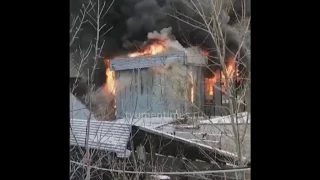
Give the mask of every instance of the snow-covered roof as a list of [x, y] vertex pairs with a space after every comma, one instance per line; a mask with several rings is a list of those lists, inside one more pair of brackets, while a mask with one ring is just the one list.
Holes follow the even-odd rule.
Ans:
[[[89, 144], [90, 148], [92, 148], [114, 152], [116, 153], [118, 157], [127, 157], [130, 155], [130, 151], [127, 148], [127, 142], [129, 141], [131, 129], [132, 125], [134, 125], [151, 128], [155, 128], [173, 121], [173, 118], [152, 118], [130, 119], [120, 119], [113, 121], [99, 121], [92, 115], [90, 119]], [[74, 95], [70, 93], [70, 126], [71, 124], [70, 133], [70, 144], [85, 147], [85, 143], [86, 135], [90, 113], [89, 109], [78, 100]]]
[[134, 125], [142, 127], [152, 128], [156, 128], [169, 123], [173, 122], [173, 118], [169, 118], [161, 117], [162, 118], [154, 117], [148, 117], [150, 118], [144, 117], [146, 118], [134, 119], [119, 119], [114, 122], [120, 123]]
[[[197, 147], [206, 149], [210, 151], [218, 153], [224, 156], [229, 157], [233, 159], [236, 159], [237, 157], [237, 155], [233, 153], [223, 150], [221, 150], [217, 148], [207, 145], [206, 145], [202, 143], [195, 142], [189, 139], [184, 138], [174, 135], [166, 133], [162, 131], [151, 128], [145, 127], [139, 127], [139, 129], [141, 129], [145, 131], [150, 132], [150, 133], [160, 135], [160, 136], [172, 139], [172, 140], [175, 139], [181, 142], [186, 143], [190, 145], [197, 146]], [[244, 162], [246, 159], [244, 156], [243, 158]]]
[[[176, 139], [182, 142], [192, 144], [204, 148], [211, 149], [228, 156], [234, 157], [235, 155], [229, 152], [220, 150], [207, 145], [195, 142], [191, 140], [176, 136], [168, 134], [162, 131], [156, 130], [156, 129], [173, 121], [173, 118], [156, 118], [124, 119], [120, 119], [113, 121], [98, 121], [93, 116], [90, 120], [89, 143], [90, 148], [92, 148], [109, 151], [111, 152], [115, 152], [118, 157], [130, 157], [130, 152], [127, 148], [127, 144], [129, 140], [131, 131], [133, 125], [137, 126], [149, 132], [163, 136]], [[86, 134], [88, 125], [88, 116], [90, 115], [90, 111], [75, 97], [71, 93], [70, 96], [70, 144], [84, 147], [85, 145]], [[221, 117], [222, 121], [225, 117]], [[214, 121], [220, 122], [218, 119]]]
[[[212, 118], [208, 120], [200, 120], [200, 124], [231, 124], [231, 116], [229, 115], [227, 116], [225, 116]], [[242, 112], [237, 114], [237, 120], [239, 124], [244, 123], [251, 123], [251, 116], [250, 113], [248, 118], [248, 113], [246, 112]]]
[[89, 114], [91, 113], [90, 112], [87, 107], [80, 102], [71, 92], [70, 94], [70, 118], [73, 119], [88, 119], [89, 116], [91, 115], [91, 116], [90, 120], [91, 119], [92, 119], [96, 120], [93, 115]]
[[[126, 146], [130, 136], [131, 128], [130, 124], [125, 124], [113, 122], [105, 121], [90, 120], [89, 139], [89, 144], [90, 148], [105, 150], [111, 152], [115, 152], [118, 157], [127, 157], [130, 155], [130, 151], [128, 151]], [[85, 143], [86, 135], [88, 124], [88, 120], [82, 119], [71, 119], [70, 140], [70, 144], [85, 147]]]
[[133, 57], [128, 57], [112, 59], [110, 63], [111, 70], [116, 71], [132, 69], [141, 68], [146, 68], [164, 65], [166, 64], [168, 60], [172, 61], [173, 60], [181, 64], [185, 64], [185, 53], [182, 51], [172, 51], [174, 52], [169, 52], [162, 54]]
[[[205, 120], [201, 118], [203, 120], [195, 120], [194, 122], [187, 124], [179, 123], [171, 124], [167, 124], [163, 126], [155, 128], [157, 130], [167, 134], [173, 135], [180, 138], [187, 139], [194, 142], [213, 147], [217, 147], [224, 150], [231, 152], [235, 151], [234, 145], [230, 139], [233, 135], [233, 133], [230, 116], [221, 116]], [[244, 151], [243, 156], [249, 158], [250, 156], [250, 129], [251, 131], [250, 124], [250, 116], [248, 117], [247, 112], [237, 113], [239, 126], [242, 132], [246, 128], [246, 134], [244, 137], [244, 145], [243, 147]]]

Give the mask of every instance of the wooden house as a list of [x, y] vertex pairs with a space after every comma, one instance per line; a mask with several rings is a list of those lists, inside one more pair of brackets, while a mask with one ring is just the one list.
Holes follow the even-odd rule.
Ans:
[[110, 61], [110, 66], [111, 70], [115, 71], [116, 91], [116, 97], [117, 117], [120, 118], [128, 117], [128, 115], [141, 116], [142, 114], [152, 116], [152, 115], [156, 116], [160, 113], [168, 115], [176, 113], [176, 114], [197, 113], [203, 112], [205, 103], [205, 84], [203, 71], [206, 66], [206, 57], [202, 56], [187, 56], [186, 52], [180, 51], [176, 51], [163, 54], [150, 56], [128, 57], [114, 59]]

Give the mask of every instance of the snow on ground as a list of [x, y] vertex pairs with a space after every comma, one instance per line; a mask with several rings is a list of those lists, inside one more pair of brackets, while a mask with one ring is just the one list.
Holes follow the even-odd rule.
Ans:
[[71, 92], [70, 94], [70, 118], [75, 119], [88, 119], [88, 118], [91, 114], [91, 118], [89, 119], [95, 119], [95, 118], [86, 107], [86, 106], [81, 103]]
[[[213, 118], [208, 120], [200, 120], [200, 124], [231, 124], [231, 119], [230, 114], [229, 116], [225, 116]], [[238, 120], [237, 118], [238, 122], [239, 123], [246, 123], [248, 115], [248, 113], [246, 112], [241, 112], [243, 113], [239, 113], [237, 114]], [[251, 123], [251, 118], [249, 113], [249, 118], [248, 123]]]
[[128, 124], [133, 125], [144, 127], [151, 128], [156, 128], [163, 125], [168, 124], [172, 122], [173, 122], [173, 118], [168, 118], [160, 117], [162, 118], [153, 117], [149, 118], [143, 117], [144, 118], [136, 119], [120, 119], [113, 121], [116, 123]]
[[150, 177], [154, 180], [170, 180], [170, 177], [165, 175], [151, 175]]

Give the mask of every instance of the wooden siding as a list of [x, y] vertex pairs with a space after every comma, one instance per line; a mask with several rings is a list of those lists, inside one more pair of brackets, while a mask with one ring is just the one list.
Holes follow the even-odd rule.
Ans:
[[117, 117], [119, 118], [132, 117], [133, 113], [136, 118], [138, 118], [145, 115], [150, 117], [151, 116], [155, 116], [159, 113], [169, 113], [175, 113], [177, 109], [178, 113], [179, 112], [183, 111], [183, 100], [174, 97], [169, 95], [170, 91], [166, 77], [159, 74], [155, 74], [147, 69], [134, 69], [132, 70], [116, 72], [116, 78], [120, 84], [122, 84], [121, 88], [117, 90], [116, 96], [117, 110]]
[[[204, 94], [203, 67], [200, 62], [196, 66], [193, 64], [186, 64], [187, 59], [183, 51], [179, 52], [180, 51], [168, 53], [163, 55], [134, 57], [130, 58], [118, 58], [110, 61], [111, 67], [116, 73], [117, 88], [116, 93], [117, 119], [118, 118], [132, 117], [133, 113], [138, 118], [144, 115], [151, 116], [161, 113], [168, 113], [166, 117], [174, 113], [203, 113]], [[173, 81], [177, 81], [177, 84], [179, 84], [178, 80], [167, 75], [153, 71], [153, 67], [165, 66], [168, 61], [172, 62], [173, 61], [178, 62], [186, 72], [193, 77], [193, 94], [194, 100], [192, 105], [191, 100], [191, 86], [186, 84], [180, 86], [183, 88], [177, 89], [177, 85]], [[183, 82], [188, 80], [188, 76], [182, 78]]]

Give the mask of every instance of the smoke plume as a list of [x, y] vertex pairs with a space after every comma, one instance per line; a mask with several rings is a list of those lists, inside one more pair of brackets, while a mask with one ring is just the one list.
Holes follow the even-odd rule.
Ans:
[[[111, 58], [131, 52], [136, 50], [148, 38], [152, 38], [147, 33], [155, 31], [160, 32], [163, 28], [171, 27], [171, 33], [175, 38], [183, 47], [194, 46], [202, 46], [212, 50], [210, 55], [215, 56], [213, 39], [208, 37], [209, 34], [198, 28], [193, 27], [174, 18], [168, 14], [174, 15], [192, 24], [191, 19], [201, 22], [201, 17], [189, 8], [193, 2], [200, 2], [197, 6], [201, 6], [206, 14], [211, 14], [210, 7], [208, 5], [210, 0], [121, 0], [115, 0], [107, 13], [102, 13], [101, 24], [107, 24], [105, 28], [101, 30], [100, 34], [104, 34], [111, 26], [113, 28], [100, 38], [100, 44], [104, 43], [102, 54], [103, 58]], [[220, 18], [222, 22], [223, 30], [226, 35], [226, 44], [229, 50], [226, 52], [230, 54], [238, 49], [241, 37], [239, 29], [236, 25], [239, 18], [245, 13], [248, 18], [251, 14], [250, 9], [250, 0], [228, 0], [223, 4], [225, 11], [221, 12]], [[71, 47], [71, 53], [80, 47], [85, 49], [96, 36], [96, 33], [90, 22], [93, 22], [92, 17], [96, 11], [90, 10], [91, 17], [86, 17], [87, 22], [82, 25], [82, 29], [78, 37]], [[95, 78], [95, 83], [99, 86], [105, 82], [105, 65], [102, 60], [98, 62]], [[79, 14], [82, 4], [88, 4], [89, 0], [71, 0], [70, 8], [72, 15]], [[105, 1], [105, 10], [112, 2], [112, 0], [100, 0], [100, 8]], [[86, 63], [88, 70], [92, 65], [92, 58], [88, 58], [88, 63]], [[242, 48], [241, 55], [245, 55], [245, 48]], [[190, 19], [183, 17], [181, 14], [189, 17]], [[94, 4], [98, 0], [92, 0]]]

